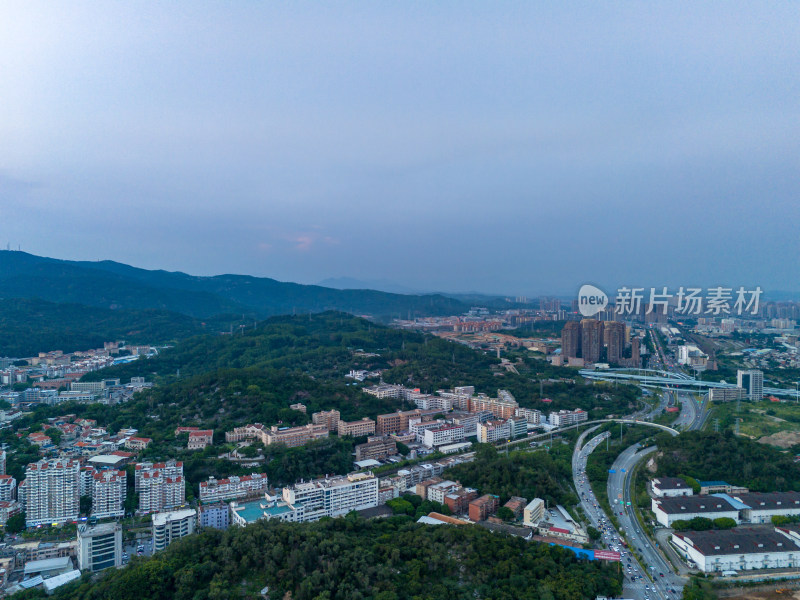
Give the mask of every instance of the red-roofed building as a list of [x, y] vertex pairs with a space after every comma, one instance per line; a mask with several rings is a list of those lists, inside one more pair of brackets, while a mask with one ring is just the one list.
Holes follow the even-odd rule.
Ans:
[[189, 432], [189, 437], [187, 447], [190, 450], [202, 449], [212, 444], [213, 442], [213, 430], [195, 430]]

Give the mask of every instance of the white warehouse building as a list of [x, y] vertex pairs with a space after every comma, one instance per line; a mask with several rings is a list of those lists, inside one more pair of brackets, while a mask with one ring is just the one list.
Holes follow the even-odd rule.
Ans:
[[713, 520], [713, 519], [727, 517], [733, 519], [738, 525], [740, 521], [739, 510], [725, 498], [721, 496], [679, 496], [675, 497], [652, 498], [652, 509], [658, 522], [666, 527], [671, 527], [676, 520], [689, 520], [696, 517], [702, 517]]
[[742, 571], [757, 569], [793, 568], [800, 566], [800, 547], [788, 536], [776, 530], [757, 528], [738, 527], [730, 530], [721, 530], [674, 532], [671, 538], [671, 543], [679, 554], [686, 559], [695, 563], [702, 572]]

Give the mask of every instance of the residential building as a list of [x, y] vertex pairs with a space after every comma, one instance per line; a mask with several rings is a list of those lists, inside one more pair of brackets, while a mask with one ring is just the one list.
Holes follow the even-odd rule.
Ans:
[[220, 480], [210, 477], [208, 481], [199, 483], [199, 499], [201, 503], [213, 503], [228, 500], [261, 496], [268, 490], [268, 478], [266, 473], [253, 473], [245, 476], [233, 476]]
[[654, 496], [659, 497], [692, 496], [694, 492], [687, 482], [680, 478], [668, 477], [659, 477], [651, 480], [651, 489]]
[[183, 463], [172, 460], [165, 463], [142, 463], [136, 465], [135, 476], [135, 483], [139, 496], [139, 513], [158, 512], [185, 505], [185, 482], [183, 474]]
[[671, 542], [678, 554], [696, 564], [698, 569], [704, 572], [743, 571], [757, 569], [796, 568], [800, 566], [800, 546], [789, 536], [778, 530], [759, 528], [738, 527], [727, 530], [717, 530], [673, 532]]
[[323, 438], [327, 438], [329, 434], [327, 427], [322, 425], [307, 424], [309, 425], [291, 428], [280, 428], [273, 426], [263, 434], [263, 444], [268, 445], [279, 443], [286, 445], [288, 447], [296, 447], [304, 445], [311, 441]]
[[544, 519], [545, 515], [545, 504], [543, 499], [539, 498], [534, 498], [531, 502], [527, 504], [523, 510], [523, 523], [528, 526], [534, 526]]
[[518, 403], [513, 399], [493, 398], [483, 395], [471, 397], [469, 404], [469, 412], [489, 411], [498, 419], [507, 419], [514, 416], [517, 408], [519, 407]]
[[465, 437], [464, 427], [459, 425], [443, 425], [436, 428], [426, 429], [423, 435], [423, 444], [429, 448], [437, 448], [443, 445], [447, 445], [463, 441]]
[[348, 436], [358, 437], [366, 435], [374, 435], [375, 433], [376, 422], [368, 417], [365, 417], [360, 420], [348, 422], [340, 420], [338, 424], [338, 433], [339, 437]]
[[191, 534], [195, 532], [197, 517], [197, 512], [193, 509], [184, 509], [176, 511], [156, 513], [152, 517], [152, 524], [153, 546], [154, 552], [161, 551], [174, 541]]
[[380, 460], [398, 454], [396, 441], [386, 436], [376, 436], [370, 437], [368, 442], [356, 445], [355, 450], [356, 461], [360, 461], [369, 459]]
[[606, 348], [606, 361], [613, 364], [619, 364], [623, 356], [623, 352], [625, 347], [625, 332], [626, 328], [624, 323], [613, 321], [606, 321], [603, 326], [603, 337]]
[[294, 410], [307, 414], [307, 408], [304, 404], [300, 403], [294, 403], [289, 406], [290, 410]]
[[235, 428], [233, 431], [225, 433], [225, 439], [227, 443], [237, 442], [254, 439], [258, 439], [261, 440], [264, 430], [264, 425], [257, 423]]
[[0, 475], [0, 501], [12, 501], [17, 499], [17, 483], [16, 479], [9, 475]]
[[328, 431], [336, 431], [338, 428], [338, 424], [341, 418], [340, 412], [337, 410], [331, 410], [327, 411], [320, 411], [312, 414], [312, 423], [315, 425], [324, 425]]
[[145, 449], [152, 442], [152, 438], [131, 437], [124, 442], [124, 446], [128, 449], [138, 451]]
[[223, 502], [219, 502], [212, 504], [202, 505], [198, 508], [199, 514], [199, 525], [204, 528], [209, 527], [223, 530], [228, 528], [230, 524], [230, 509], [229, 505]]
[[265, 498], [244, 503], [232, 502], [230, 506], [231, 521], [234, 525], [245, 526], [260, 520], [274, 520], [286, 522], [303, 522], [305, 518], [305, 508], [301, 505], [291, 505], [279, 497], [265, 495]]
[[523, 408], [516, 408], [515, 417], [521, 417], [526, 419], [527, 423], [534, 425], [539, 425], [541, 422], [541, 412], [535, 409]]
[[0, 526], [4, 526], [8, 519], [13, 516], [22, 512], [22, 506], [20, 502], [16, 501], [0, 501]]
[[7, 458], [6, 451], [4, 450], [0, 450], [0, 474], [4, 475], [5, 473], [6, 475], [6, 464]]
[[523, 417], [513, 417], [508, 419], [509, 426], [511, 437], [511, 439], [514, 439], [527, 436], [527, 429], [528, 421]]
[[499, 497], [494, 495], [487, 494], [470, 502], [468, 506], [468, 513], [470, 520], [474, 522], [483, 521], [496, 512], [499, 504]]
[[117, 522], [91, 526], [84, 524], [78, 525], [77, 538], [77, 556], [78, 568], [82, 571], [96, 572], [111, 567], [120, 567], [122, 563], [123, 546], [122, 541], [122, 526]]
[[704, 517], [712, 520], [718, 518], [727, 517], [733, 519], [736, 523], [740, 522], [739, 510], [722, 496], [683, 496], [656, 498], [652, 498], [652, 509], [658, 522], [667, 527], [671, 527], [676, 520], [690, 520], [696, 517]]
[[79, 490], [80, 464], [76, 461], [68, 459], [52, 459], [29, 464], [26, 469], [25, 494], [26, 525], [30, 527], [50, 523], [61, 523], [77, 520], [79, 513]]
[[189, 432], [187, 447], [188, 450], [194, 450], [203, 449], [208, 446], [213, 444], [213, 430], [198, 430]]
[[370, 472], [366, 472], [333, 477], [298, 483], [292, 486], [283, 488], [283, 500], [288, 504], [293, 506], [300, 505], [304, 507], [304, 521], [315, 521], [324, 516], [335, 517], [343, 515], [354, 510], [360, 510], [374, 507], [378, 505], [378, 479]]
[[362, 389], [366, 393], [372, 395], [380, 399], [384, 399], [388, 398], [393, 399], [398, 399], [403, 397], [404, 387], [400, 385], [380, 384]]
[[565, 427], [589, 420], [588, 419], [588, 413], [580, 409], [577, 409], [573, 411], [561, 410], [558, 412], [551, 412], [548, 419], [551, 425], [555, 427]]
[[127, 479], [126, 472], [112, 469], [97, 471], [93, 475], [92, 516], [99, 518], [121, 517], [125, 515], [125, 504], [127, 489]]
[[730, 402], [745, 399], [746, 395], [745, 390], [740, 387], [727, 387], [723, 388], [709, 388], [709, 399], [713, 402]]
[[568, 321], [562, 329], [561, 338], [561, 354], [564, 359], [575, 358], [581, 356], [581, 326], [579, 322], [575, 321]]
[[477, 441], [480, 443], [495, 443], [501, 441], [507, 441], [511, 439], [511, 423], [506, 420], [493, 420], [483, 423], [479, 423], [477, 427]]
[[596, 319], [583, 319], [580, 324], [581, 328], [581, 345], [582, 357], [585, 363], [594, 363], [599, 362], [603, 345], [603, 329], [604, 323]]
[[433, 501], [443, 504], [446, 496], [451, 493], [457, 490], [461, 487], [457, 482], [446, 480], [430, 485], [427, 489], [427, 499]]
[[464, 426], [465, 430], [465, 436], [468, 437], [477, 435], [477, 427], [479, 423], [486, 422], [495, 418], [493, 413], [489, 411], [480, 411], [474, 413], [464, 412], [452, 413], [448, 416], [450, 421], [454, 424]]
[[754, 368], [749, 370], [737, 370], [737, 387], [743, 388], [748, 399], [754, 402], [759, 401], [763, 399], [763, 372]]
[[454, 490], [444, 496], [444, 500], [443, 504], [447, 505], [450, 510], [453, 514], [459, 514], [466, 513], [469, 507], [469, 503], [477, 497], [477, 490], [470, 488], [459, 488], [461, 489]]
[[504, 507], [509, 508], [514, 514], [517, 520], [523, 518], [524, 510], [527, 506], [528, 502], [526, 498], [518, 497], [514, 496], [509, 499], [504, 505]]

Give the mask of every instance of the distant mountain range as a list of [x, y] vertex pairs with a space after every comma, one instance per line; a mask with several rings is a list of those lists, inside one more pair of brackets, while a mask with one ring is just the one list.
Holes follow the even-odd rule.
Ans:
[[380, 318], [457, 314], [469, 309], [468, 303], [440, 294], [401, 294], [365, 289], [334, 289], [326, 287], [283, 282], [268, 278], [228, 274], [209, 277], [192, 276], [184, 273], [142, 269], [112, 261], [85, 262], [61, 260], [38, 256], [19, 251], [0, 251], [0, 298], [36, 298], [58, 303], [69, 303], [113, 309], [154, 309], [171, 311], [199, 318], [228, 314], [236, 314], [258, 319], [279, 314], [318, 312], [331, 309]]

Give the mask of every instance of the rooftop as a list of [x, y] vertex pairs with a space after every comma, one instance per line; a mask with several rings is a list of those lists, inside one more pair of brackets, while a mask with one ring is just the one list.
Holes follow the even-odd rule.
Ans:
[[800, 550], [800, 547], [787, 537], [772, 529], [738, 527], [730, 530], [717, 530], [676, 532], [672, 534], [689, 543], [704, 555], [735, 555], [751, 553], [782, 552], [792, 552]]
[[657, 487], [661, 490], [690, 489], [690, 487], [687, 482], [682, 479], [673, 477], [659, 477], [652, 480], [653, 485]]
[[682, 514], [724, 512], [737, 512], [737, 508], [723, 497], [713, 496], [683, 496], [679, 497], [669, 497], [661, 498], [656, 501], [662, 511], [667, 514]]

